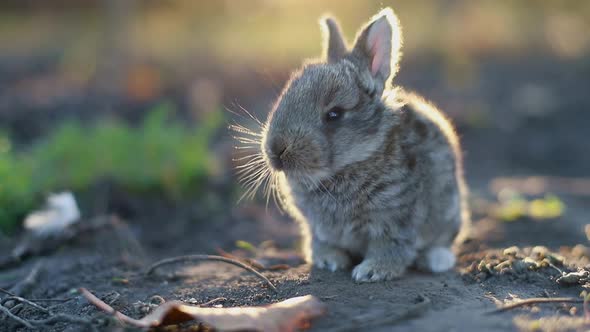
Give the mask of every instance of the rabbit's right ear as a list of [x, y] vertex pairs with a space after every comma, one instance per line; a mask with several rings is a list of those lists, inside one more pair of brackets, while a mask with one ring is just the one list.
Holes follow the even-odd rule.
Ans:
[[342, 58], [348, 51], [346, 44], [338, 24], [335, 19], [329, 16], [325, 16], [320, 19], [320, 23], [322, 28], [323, 42], [323, 50], [324, 59], [329, 62], [335, 62]]
[[385, 87], [390, 83], [390, 78], [396, 74], [401, 53], [402, 36], [399, 22], [393, 11], [389, 8], [385, 8], [372, 18], [366, 26], [359, 31], [352, 53], [360, 62], [361, 69], [368, 70], [375, 84], [376, 91], [380, 96]]

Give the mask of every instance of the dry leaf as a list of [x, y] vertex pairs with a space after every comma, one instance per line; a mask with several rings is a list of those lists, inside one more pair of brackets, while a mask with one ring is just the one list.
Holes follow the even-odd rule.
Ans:
[[144, 328], [165, 326], [195, 320], [203, 323], [219, 331], [254, 331], [271, 332], [294, 331], [307, 325], [310, 319], [323, 315], [326, 310], [325, 305], [312, 295], [297, 297], [266, 306], [256, 307], [214, 308], [205, 308], [188, 305], [178, 301], [167, 302], [157, 308], [150, 314], [139, 320], [131, 318], [115, 310], [82, 287], [80, 291], [85, 298], [102, 310], [112, 314], [122, 321], [131, 325]]

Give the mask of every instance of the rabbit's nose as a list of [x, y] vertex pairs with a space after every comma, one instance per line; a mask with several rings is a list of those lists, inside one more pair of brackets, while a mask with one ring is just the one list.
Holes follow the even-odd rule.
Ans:
[[286, 143], [283, 139], [277, 138], [272, 141], [270, 147], [270, 152], [269, 156], [270, 162], [273, 167], [278, 170], [282, 170], [284, 168], [283, 157], [285, 153], [287, 147]]

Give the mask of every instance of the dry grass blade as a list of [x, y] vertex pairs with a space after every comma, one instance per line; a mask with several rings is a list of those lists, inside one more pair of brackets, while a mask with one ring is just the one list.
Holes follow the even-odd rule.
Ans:
[[83, 287], [78, 290], [80, 294], [86, 298], [89, 302], [97, 307], [101, 310], [113, 316], [122, 322], [134, 326], [146, 328], [150, 326], [143, 325], [139, 320], [137, 320], [132, 318], [122, 313], [117, 311], [113, 308], [98, 298], [93, 294]]
[[572, 298], [530, 298], [528, 299], [509, 304], [494, 310], [487, 313], [489, 314], [493, 314], [502, 312], [517, 308], [528, 305], [543, 303], [583, 303], [584, 299]]
[[253, 268], [239, 261], [225, 257], [213, 255], [188, 255], [184, 256], [180, 256], [171, 258], [164, 259], [153, 264], [147, 269], [146, 274], [151, 275], [158, 268], [162, 266], [177, 263], [197, 261], [218, 261], [230, 264], [236, 266], [240, 267], [250, 272], [255, 275], [259, 278], [263, 280], [274, 292], [278, 292], [276, 288], [269, 279]]

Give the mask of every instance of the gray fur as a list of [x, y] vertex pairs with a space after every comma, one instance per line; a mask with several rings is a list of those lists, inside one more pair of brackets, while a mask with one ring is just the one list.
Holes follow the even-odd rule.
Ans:
[[[310, 63], [294, 74], [270, 114], [264, 127], [261, 146], [263, 158], [276, 176], [281, 197], [285, 208], [301, 225], [306, 257], [317, 266], [333, 270], [350, 268], [357, 257], [362, 260], [353, 270], [353, 278], [358, 282], [386, 280], [398, 277], [412, 264], [423, 269], [438, 272], [452, 267], [454, 257], [448, 251], [461, 227], [469, 219], [459, 143], [451, 124], [437, 109], [420, 98], [399, 88], [386, 89], [397, 68], [401, 38], [397, 20], [389, 8], [380, 13], [360, 31], [352, 51], [341, 52], [344, 43], [334, 20], [327, 23], [331, 36], [337, 35], [335, 42], [328, 36], [325, 62]], [[336, 108], [344, 110], [342, 117], [331, 122], [326, 120], [326, 113]], [[378, 62], [371, 71], [376, 51], [388, 55], [387, 62]], [[375, 40], [370, 49], [366, 47], [368, 35], [378, 33]], [[448, 257], [450, 263], [434, 262], [440, 257]]]

